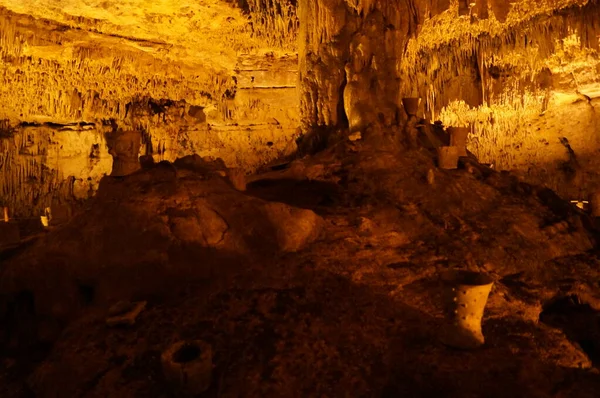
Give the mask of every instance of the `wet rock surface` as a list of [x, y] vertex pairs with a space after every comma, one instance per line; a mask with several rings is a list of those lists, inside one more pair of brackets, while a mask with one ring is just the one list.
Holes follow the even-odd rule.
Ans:
[[[2, 396], [19, 397], [27, 391], [40, 397], [64, 396], [169, 397], [175, 394], [161, 371], [160, 354], [179, 340], [203, 340], [212, 346], [215, 369], [206, 396], [399, 396], [490, 397], [525, 396], [595, 397], [600, 386], [600, 374], [595, 366], [598, 335], [593, 333], [600, 302], [599, 269], [593, 220], [541, 188], [524, 184], [505, 173], [470, 174], [465, 168], [447, 171], [435, 169], [431, 150], [402, 151], [387, 134], [369, 130], [359, 142], [343, 142], [299, 163], [293, 173], [282, 170], [281, 185], [271, 172], [266, 184], [257, 176], [245, 194], [234, 190], [226, 179], [215, 174], [174, 167], [156, 167], [124, 177], [103, 179], [98, 196], [84, 213], [2, 264], [4, 359]], [[488, 273], [495, 281], [483, 319], [484, 347], [474, 351], [451, 350], [439, 342], [437, 332], [443, 320], [440, 274], [449, 269], [467, 269]], [[147, 300], [147, 307], [127, 330], [105, 326], [108, 309], [116, 300]], [[561, 297], [578, 296], [585, 312], [553, 305]], [[306, 200], [299, 201], [290, 186], [315, 188], [301, 192]], [[435, 172], [435, 185], [426, 182], [430, 168]]]

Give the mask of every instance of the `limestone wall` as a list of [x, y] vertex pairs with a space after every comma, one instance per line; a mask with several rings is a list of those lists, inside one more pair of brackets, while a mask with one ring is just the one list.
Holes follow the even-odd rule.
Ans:
[[[299, 123], [297, 96], [297, 55], [294, 51], [297, 26], [294, 7], [290, 4], [260, 23], [275, 27], [269, 35], [247, 18], [269, 12], [258, 2], [245, 11], [223, 2], [191, 5], [185, 9], [156, 8], [150, 4], [134, 0], [120, 6], [106, 4], [106, 9], [95, 3], [88, 7], [58, 6], [51, 0], [42, 2], [0, 2], [0, 120], [3, 126], [0, 141], [2, 148], [0, 203], [8, 205], [12, 211], [22, 215], [38, 214], [52, 199], [71, 200], [84, 198], [96, 189], [99, 179], [112, 171], [112, 162], [104, 136], [111, 131], [138, 131], [143, 138], [139, 155], [152, 155], [156, 161], [171, 160], [194, 153], [223, 159], [229, 167], [241, 167], [250, 172], [268, 161], [294, 150], [294, 141]], [[100, 157], [89, 158], [94, 145]], [[35, 154], [30, 153], [25, 147], [35, 147]]]

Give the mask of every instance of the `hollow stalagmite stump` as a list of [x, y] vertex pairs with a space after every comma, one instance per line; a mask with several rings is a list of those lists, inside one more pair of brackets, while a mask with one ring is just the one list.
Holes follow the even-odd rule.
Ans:
[[459, 149], [453, 146], [443, 146], [438, 148], [437, 152], [438, 164], [439, 169], [455, 169], [458, 167]]
[[195, 395], [200, 394], [208, 389], [211, 383], [213, 365], [212, 364], [212, 350], [210, 345], [200, 340], [182, 341], [174, 344], [167, 349], [161, 356], [161, 362], [164, 375], [167, 381], [183, 393], [190, 395]]
[[467, 127], [450, 127], [447, 129], [450, 136], [450, 145], [458, 148], [459, 152], [459, 156], [467, 156], [467, 141], [468, 135], [471, 129]]
[[243, 169], [239, 168], [231, 168], [227, 170], [226, 175], [234, 188], [239, 191], [246, 191], [247, 186], [246, 177]]
[[407, 115], [411, 116], [415, 116], [417, 114], [420, 102], [420, 98], [403, 98], [402, 101], [403, 106]]
[[485, 341], [482, 331], [481, 324], [485, 308], [493, 283], [492, 278], [485, 274], [466, 271], [449, 271], [442, 276], [445, 323], [441, 331], [440, 340], [445, 344], [454, 348], [467, 349], [474, 349], [483, 345]]

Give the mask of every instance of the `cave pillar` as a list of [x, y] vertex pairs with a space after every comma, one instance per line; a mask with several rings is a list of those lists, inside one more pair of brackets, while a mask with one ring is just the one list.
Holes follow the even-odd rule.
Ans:
[[302, 127], [306, 131], [313, 127], [320, 126], [335, 126], [341, 123], [344, 117], [339, 105], [345, 80], [344, 63], [348, 56], [347, 47], [349, 39], [349, 30], [347, 24], [351, 23], [352, 19], [343, 0], [299, 0], [298, 5], [298, 12], [300, 21], [299, 44], [299, 67], [300, 107]]
[[404, 48], [403, 44], [408, 35], [409, 27], [407, 2], [403, 1], [396, 3], [374, 1], [316, 0], [300, 0], [298, 6], [300, 20], [299, 49], [299, 84], [301, 96], [300, 106], [302, 126], [305, 132], [315, 127], [348, 127], [352, 130], [361, 130], [372, 124], [392, 125], [398, 122], [399, 96], [399, 81], [396, 66]]

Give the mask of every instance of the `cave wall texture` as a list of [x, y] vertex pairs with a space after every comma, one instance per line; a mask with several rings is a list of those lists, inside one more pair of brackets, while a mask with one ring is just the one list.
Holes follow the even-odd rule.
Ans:
[[[532, 182], [545, 184], [571, 199], [584, 197], [598, 187], [597, 156], [600, 140], [594, 101], [598, 93], [598, 33], [599, 7], [597, 1], [578, 0], [500, 1], [491, 0], [465, 1], [329, 1], [307, 0], [299, 3], [300, 21], [308, 21], [300, 29], [299, 49], [301, 92], [301, 116], [304, 130], [314, 126], [337, 126], [360, 130], [373, 123], [395, 125], [405, 117], [401, 104], [402, 97], [421, 97], [421, 116], [431, 121], [440, 120], [447, 126], [470, 126], [472, 130], [469, 148], [482, 162], [494, 164], [497, 169], [516, 170]], [[561, 171], [570, 158], [566, 149], [559, 141], [566, 136], [576, 153], [585, 178], [573, 181]]]
[[[166, 1], [127, 0], [116, 3], [91, 0], [0, 0], [0, 46], [2, 81], [0, 88], [1, 203], [21, 215], [39, 214], [48, 203], [86, 197], [94, 192], [101, 177], [111, 173], [114, 151], [109, 151], [107, 138], [140, 136], [139, 155], [150, 155], [158, 162], [194, 153], [223, 159], [229, 167], [240, 167], [250, 172], [275, 158], [293, 153], [297, 136], [319, 126], [364, 129], [368, 124], [398, 125], [405, 117], [399, 104], [403, 96], [422, 97], [421, 115], [431, 120], [441, 120], [447, 125], [472, 125], [470, 148], [484, 162], [496, 163], [498, 168], [523, 170], [558, 190], [566, 183], [553, 172], [569, 157], [558, 139], [566, 135], [588, 171], [594, 169], [598, 141], [594, 99], [598, 90], [598, 0], [478, 0], [473, 3], [461, 0], [228, 0]], [[124, 151], [125, 141], [111, 145]]]
[[[2, 171], [1, 202], [18, 215], [40, 214], [52, 199], [63, 201], [72, 197], [83, 198], [96, 189], [101, 177], [111, 172], [112, 160], [105, 138], [106, 133], [136, 131], [142, 141], [139, 155], [152, 155], [155, 161], [170, 160], [193, 153], [223, 159], [228, 166], [253, 170], [261, 164], [293, 150], [293, 137], [299, 124], [296, 88], [297, 74], [296, 34], [298, 25], [295, 8], [288, 0], [271, 2], [251, 1], [241, 4], [212, 0], [195, 2], [130, 0], [125, 2], [0, 1], [0, 44], [2, 83], [0, 87], [0, 131], [2, 138]], [[72, 184], [66, 197], [53, 187]]]
[[[379, 111], [400, 106], [400, 98], [418, 96], [424, 99], [424, 114], [435, 120], [438, 112], [454, 100], [463, 100], [471, 107], [506, 102], [508, 93], [521, 100], [527, 91], [537, 94], [553, 85], [553, 75], [550, 71], [552, 57], [563, 40], [575, 33], [583, 46], [596, 50], [598, 46], [596, 27], [598, 8], [596, 1], [505, 1], [479, 0], [469, 6], [466, 2], [445, 0], [431, 1], [328, 1], [310, 0], [300, 2], [300, 19], [308, 21], [300, 29], [300, 77], [302, 84], [302, 120], [308, 125], [336, 125], [343, 122], [340, 110], [344, 106], [358, 114], [368, 114], [375, 117]], [[344, 94], [349, 101], [343, 101]]]

